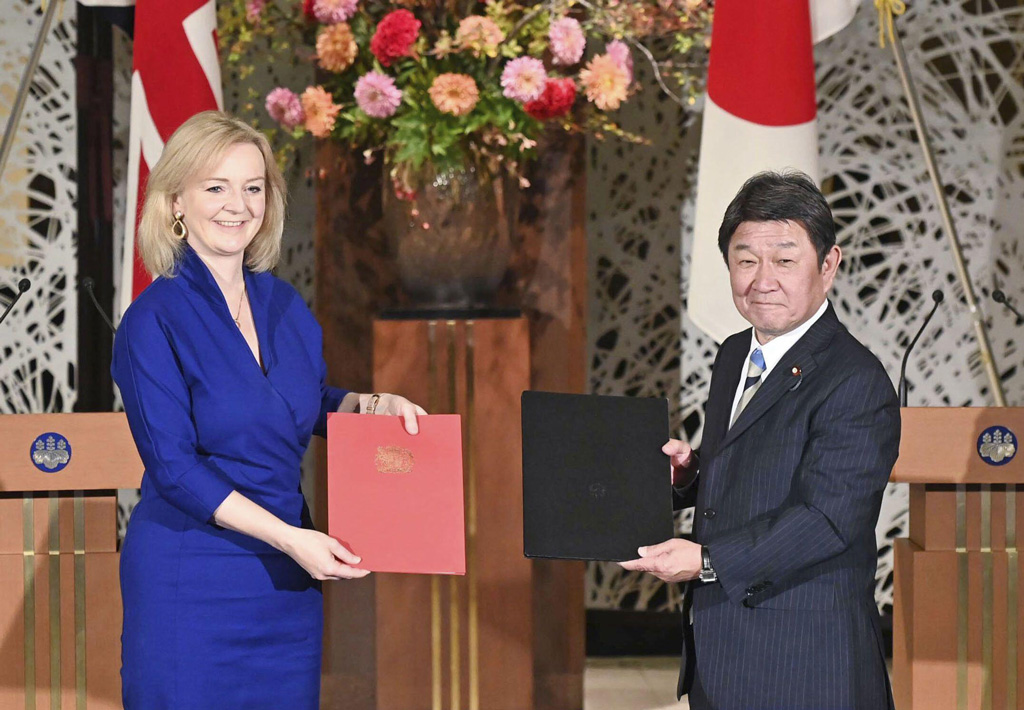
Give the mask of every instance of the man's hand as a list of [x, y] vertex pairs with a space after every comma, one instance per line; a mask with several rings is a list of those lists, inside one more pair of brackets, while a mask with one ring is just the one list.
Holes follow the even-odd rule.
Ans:
[[698, 577], [702, 565], [701, 546], [688, 540], [672, 539], [659, 544], [640, 548], [638, 549], [641, 558], [619, 563], [624, 569], [650, 573], [662, 581], [675, 583], [692, 580]]
[[677, 439], [670, 439], [662, 448], [663, 453], [670, 457], [672, 486], [680, 486], [689, 483], [693, 475], [693, 471], [697, 462], [697, 458], [689, 444]]

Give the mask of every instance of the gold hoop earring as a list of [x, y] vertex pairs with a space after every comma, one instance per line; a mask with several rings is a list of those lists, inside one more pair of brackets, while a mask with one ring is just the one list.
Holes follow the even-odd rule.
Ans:
[[181, 240], [187, 239], [188, 235], [188, 229], [183, 220], [183, 213], [179, 211], [174, 213], [174, 220], [171, 227], [172, 233]]

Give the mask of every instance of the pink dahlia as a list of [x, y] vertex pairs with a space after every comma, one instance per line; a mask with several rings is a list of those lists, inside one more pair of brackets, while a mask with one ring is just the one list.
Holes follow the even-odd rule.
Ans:
[[253, 24], [257, 24], [265, 7], [267, 0], [248, 0], [245, 4], [246, 16], [247, 21]]
[[356, 12], [359, 0], [314, 0], [312, 6], [312, 12], [317, 21], [327, 24], [333, 24], [346, 21], [352, 17]]
[[321, 86], [307, 88], [301, 96], [302, 107], [305, 113], [305, 126], [308, 131], [318, 138], [328, 137], [335, 125], [337, 115], [342, 108], [333, 102], [333, 96]]
[[286, 129], [291, 130], [304, 122], [305, 116], [300, 99], [293, 91], [283, 87], [279, 87], [272, 90], [267, 96], [265, 106], [269, 115]]
[[542, 60], [531, 57], [520, 57], [507, 62], [501, 77], [501, 83], [505, 97], [525, 103], [539, 98], [543, 93], [547, 76]]
[[632, 83], [633, 79], [633, 60], [628, 45], [624, 42], [620, 40], [615, 40], [607, 45], [606, 50], [607, 55], [609, 56], [621, 66], [625, 69], [628, 79], [628, 83]]
[[387, 118], [393, 115], [397, 110], [402, 100], [402, 91], [396, 87], [394, 79], [379, 72], [371, 71], [359, 78], [355, 84], [354, 94], [357, 105], [369, 116], [376, 118]]
[[563, 17], [551, 24], [549, 31], [549, 39], [554, 65], [572, 65], [578, 63], [582, 57], [585, 49], [586, 41], [582, 27], [576, 19], [568, 17]]

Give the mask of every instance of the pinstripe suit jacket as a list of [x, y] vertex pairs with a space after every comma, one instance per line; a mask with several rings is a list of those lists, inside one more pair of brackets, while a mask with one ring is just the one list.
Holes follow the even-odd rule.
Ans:
[[693, 539], [707, 547], [720, 582], [711, 584], [691, 583], [684, 605], [684, 653], [678, 693], [688, 693], [695, 670], [710, 707], [721, 710], [883, 710], [894, 707], [885, 666], [874, 589], [877, 552], [875, 530], [883, 492], [898, 453], [900, 422], [897, 396], [881, 363], [841, 325], [832, 306], [785, 355], [768, 376], [731, 429], [728, 425], [735, 390], [749, 350], [750, 330], [733, 335], [722, 344], [713, 368], [698, 477], [685, 494], [695, 505]]

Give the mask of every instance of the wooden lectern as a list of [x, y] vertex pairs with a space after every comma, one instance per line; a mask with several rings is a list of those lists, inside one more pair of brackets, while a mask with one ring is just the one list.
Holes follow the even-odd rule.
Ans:
[[33, 710], [59, 707], [95, 710], [121, 708], [120, 659], [121, 606], [118, 575], [116, 488], [139, 488], [143, 468], [124, 414], [7, 415], [0, 417], [0, 672], [0, 708]]
[[1024, 522], [1024, 495], [1018, 495], [1017, 486], [1024, 481], [1024, 455], [1019, 454], [1019, 435], [1024, 434], [1024, 408], [903, 408], [900, 455], [891, 480], [910, 484], [910, 534], [895, 543], [893, 686], [897, 710], [1024, 710], [1024, 692], [1018, 679], [1024, 678], [1024, 654], [1018, 651], [1024, 620], [1018, 547], [1017, 520]]

